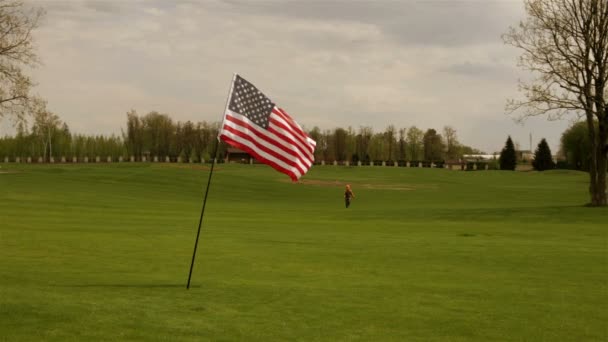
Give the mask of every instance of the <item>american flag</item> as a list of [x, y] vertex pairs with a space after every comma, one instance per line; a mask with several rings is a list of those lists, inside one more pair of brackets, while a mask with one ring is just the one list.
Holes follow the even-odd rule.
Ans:
[[278, 171], [288, 175], [295, 182], [309, 170], [313, 163], [316, 143], [304, 131], [284, 110], [278, 107], [252, 84], [236, 74], [233, 81], [223, 122], [219, 137], [230, 145], [247, 152], [261, 162], [269, 165]]

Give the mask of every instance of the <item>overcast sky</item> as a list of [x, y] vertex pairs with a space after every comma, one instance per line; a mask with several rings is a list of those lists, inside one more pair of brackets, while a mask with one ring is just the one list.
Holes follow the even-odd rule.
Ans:
[[44, 63], [31, 73], [38, 84], [34, 91], [48, 100], [50, 109], [68, 123], [74, 132], [103, 134], [118, 133], [125, 125], [127, 111], [134, 109], [143, 114], [153, 110], [169, 114], [176, 120], [217, 121], [221, 119], [232, 74], [237, 71], [306, 127], [328, 128], [368, 125], [380, 131], [390, 124], [402, 127], [436, 128], [439, 132], [445, 124], [455, 127], [460, 141], [490, 153], [501, 149], [508, 134], [526, 150], [529, 146], [529, 133], [533, 135], [533, 145], [545, 136], [553, 149], [557, 147], [560, 135], [570, 121], [548, 121], [544, 118], [529, 119], [522, 127], [504, 112], [506, 98], [518, 97], [517, 80], [527, 75], [516, 67], [517, 50], [503, 44], [500, 35], [523, 18], [522, 0], [312, 1], [229, 0], [189, 1], [108, 1], [50, 0], [34, 2], [48, 11], [35, 36], [37, 51]]

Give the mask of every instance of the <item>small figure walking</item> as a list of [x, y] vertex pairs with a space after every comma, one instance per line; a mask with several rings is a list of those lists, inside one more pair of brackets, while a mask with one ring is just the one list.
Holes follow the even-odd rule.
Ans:
[[352, 191], [350, 184], [347, 184], [345, 190], [344, 196], [345, 200], [345, 204], [346, 208], [349, 208], [351, 200], [351, 198], [354, 198], [355, 196], [353, 192]]

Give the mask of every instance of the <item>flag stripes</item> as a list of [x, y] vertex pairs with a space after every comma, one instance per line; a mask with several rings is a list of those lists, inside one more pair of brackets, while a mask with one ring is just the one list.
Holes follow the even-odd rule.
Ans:
[[[280, 172], [287, 174], [292, 180], [296, 181], [311, 167], [314, 160], [312, 154], [303, 151], [310, 151], [299, 146], [295, 143], [293, 134], [282, 128], [271, 129], [265, 130], [256, 125], [245, 116], [227, 110], [226, 113], [224, 123], [220, 132], [220, 138], [235, 147], [247, 152], [260, 161], [271, 166]], [[276, 119], [272, 113], [270, 117], [271, 127]]]

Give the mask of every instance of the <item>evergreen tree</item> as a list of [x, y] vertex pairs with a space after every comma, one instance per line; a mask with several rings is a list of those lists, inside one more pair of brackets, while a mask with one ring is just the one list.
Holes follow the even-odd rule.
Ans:
[[538, 171], [542, 171], [550, 169], [554, 169], [555, 165], [553, 161], [550, 149], [544, 137], [538, 145], [534, 155], [534, 159], [532, 163], [534, 169]]
[[516, 154], [514, 146], [510, 136], [509, 136], [506, 142], [505, 146], [502, 150], [500, 156], [500, 170], [515, 170], [516, 164]]

